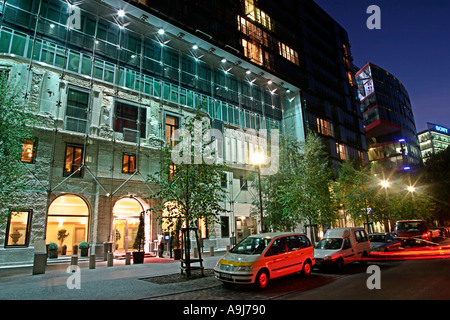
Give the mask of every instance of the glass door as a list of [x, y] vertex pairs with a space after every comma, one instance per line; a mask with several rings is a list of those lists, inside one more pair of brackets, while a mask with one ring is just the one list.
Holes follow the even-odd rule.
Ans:
[[139, 223], [139, 219], [135, 218], [115, 218], [114, 223], [114, 230], [115, 234], [114, 245], [115, 251], [118, 252], [132, 251], [134, 250], [133, 246], [135, 241]]

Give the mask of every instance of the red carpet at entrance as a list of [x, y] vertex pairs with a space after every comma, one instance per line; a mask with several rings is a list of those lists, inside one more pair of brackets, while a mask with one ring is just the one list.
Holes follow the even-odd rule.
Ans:
[[176, 260], [168, 258], [149, 257], [145, 257], [144, 259], [144, 263], [171, 263], [178, 262], [179, 264], [179, 260]]
[[[144, 257], [144, 263], [170, 263], [179, 262], [179, 260], [175, 260], [171, 258], [160, 258], [147, 253], [146, 253]], [[116, 254], [115, 253], [114, 258], [120, 260], [125, 260], [126, 257], [125, 254]], [[133, 260], [131, 254], [131, 261]]]

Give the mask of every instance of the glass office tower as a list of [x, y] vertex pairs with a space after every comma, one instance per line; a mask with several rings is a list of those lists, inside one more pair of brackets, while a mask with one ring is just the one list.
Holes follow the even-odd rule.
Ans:
[[421, 157], [417, 140], [415, 122], [408, 93], [402, 83], [393, 75], [372, 63], [369, 63], [356, 73], [356, 79], [358, 86], [358, 94], [361, 101], [361, 109], [363, 116], [366, 136], [369, 149], [369, 158], [374, 173], [396, 171], [409, 170], [421, 163]]

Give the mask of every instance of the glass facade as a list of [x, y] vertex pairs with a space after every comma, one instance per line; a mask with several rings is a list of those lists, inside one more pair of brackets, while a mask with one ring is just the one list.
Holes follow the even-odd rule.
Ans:
[[446, 128], [446, 127], [430, 123], [428, 123], [428, 130], [418, 133], [418, 140], [420, 148], [423, 161], [426, 162], [428, 158], [432, 155], [442, 151], [446, 149], [450, 146], [450, 129]]
[[421, 163], [421, 156], [417, 140], [415, 123], [409, 96], [406, 90], [400, 81], [394, 76], [376, 65], [369, 63], [356, 73], [356, 81], [358, 88], [358, 95], [361, 102], [361, 109], [369, 150], [368, 155], [374, 172], [393, 171], [408, 169]]

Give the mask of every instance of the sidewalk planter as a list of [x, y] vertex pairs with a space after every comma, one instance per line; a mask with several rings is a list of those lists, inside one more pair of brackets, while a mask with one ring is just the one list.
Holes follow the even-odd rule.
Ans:
[[80, 250], [80, 256], [83, 257], [87, 257], [88, 255], [89, 247], [89, 243], [85, 241], [83, 241], [79, 243], [78, 247]]
[[53, 259], [58, 258], [58, 245], [56, 243], [52, 242], [50, 242], [48, 248], [49, 258]]
[[144, 262], [144, 258], [145, 252], [143, 251], [134, 251], [133, 254], [133, 263], [135, 264], [139, 264]]
[[181, 249], [173, 249], [174, 259], [175, 260], [180, 260], [181, 258]]

